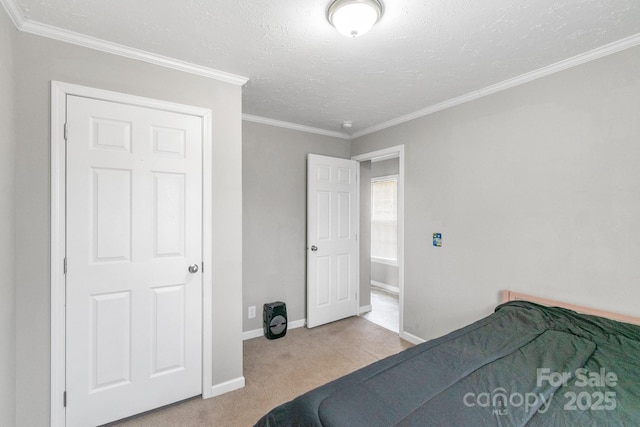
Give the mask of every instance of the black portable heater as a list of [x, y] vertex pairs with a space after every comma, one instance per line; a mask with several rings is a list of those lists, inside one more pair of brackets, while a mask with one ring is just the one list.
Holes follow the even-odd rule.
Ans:
[[269, 339], [276, 339], [285, 336], [287, 329], [287, 324], [286, 303], [278, 301], [276, 302], [264, 304], [263, 309], [263, 328], [265, 337]]

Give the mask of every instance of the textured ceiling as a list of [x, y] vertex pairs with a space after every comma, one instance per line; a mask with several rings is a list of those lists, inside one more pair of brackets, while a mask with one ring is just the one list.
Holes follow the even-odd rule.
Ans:
[[341, 35], [325, 20], [329, 0], [27, 0], [3, 0], [15, 2], [26, 21], [45, 24], [134, 48], [250, 78], [243, 91], [243, 112], [247, 114], [343, 133], [341, 125], [344, 120], [354, 121], [350, 133], [357, 132], [550, 65], [640, 33], [640, 0], [385, 0], [385, 15], [371, 32], [359, 38], [351, 39]]

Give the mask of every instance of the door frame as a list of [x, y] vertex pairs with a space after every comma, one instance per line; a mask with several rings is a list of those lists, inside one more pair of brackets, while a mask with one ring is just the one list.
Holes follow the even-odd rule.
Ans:
[[[398, 241], [398, 262], [399, 276], [398, 280], [399, 294], [399, 336], [404, 339], [413, 342], [410, 337], [404, 330], [404, 252], [404, 198], [405, 176], [405, 152], [404, 145], [399, 145], [350, 157], [358, 162], [369, 161], [379, 161], [394, 158], [399, 158], [399, 168], [397, 193]], [[358, 197], [360, 200], [360, 186], [358, 186]], [[366, 262], [371, 263], [370, 258]], [[361, 258], [359, 262], [364, 262]]]
[[211, 272], [212, 258], [212, 120], [211, 110], [203, 108], [77, 85], [51, 80], [51, 259], [51, 351], [50, 426], [66, 426], [65, 396], [66, 382], [66, 282], [65, 278], [66, 260], [66, 153], [65, 140], [66, 100], [68, 95], [72, 95], [196, 116], [202, 118], [202, 163], [202, 238], [203, 273], [202, 294], [202, 398], [212, 397], [212, 276]]

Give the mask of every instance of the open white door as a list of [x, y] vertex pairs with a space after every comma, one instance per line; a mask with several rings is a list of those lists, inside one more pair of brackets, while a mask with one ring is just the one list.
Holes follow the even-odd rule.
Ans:
[[75, 96], [67, 96], [67, 260], [66, 350], [67, 426], [89, 426], [102, 424], [194, 396], [202, 393], [202, 273], [199, 269], [202, 261], [202, 162], [203, 126], [201, 117], [144, 107]]
[[307, 201], [307, 324], [309, 328], [356, 315], [358, 311], [359, 267], [357, 234], [358, 230], [358, 182], [359, 166], [357, 161], [310, 154], [308, 158]]

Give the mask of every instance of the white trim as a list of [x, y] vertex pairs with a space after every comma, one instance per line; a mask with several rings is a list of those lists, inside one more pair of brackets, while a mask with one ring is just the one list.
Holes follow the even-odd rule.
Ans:
[[50, 426], [66, 426], [66, 414], [63, 404], [63, 396], [66, 381], [65, 370], [65, 363], [66, 351], [65, 347], [66, 333], [65, 327], [66, 319], [65, 305], [66, 297], [66, 291], [64, 269], [64, 259], [66, 255], [66, 235], [65, 212], [66, 188], [65, 179], [66, 163], [64, 133], [64, 126], [66, 111], [66, 93], [56, 82], [51, 82], [51, 211], [51, 263], [51, 305], [50, 344], [51, 348], [50, 363], [51, 376], [50, 393]]
[[24, 17], [21, 10], [16, 4], [14, 0], [0, 0], [4, 5], [16, 28], [21, 31], [92, 49], [177, 70], [221, 81], [240, 86], [244, 85], [249, 79], [245, 77], [157, 54], [119, 44], [34, 21]]
[[360, 174], [360, 165], [358, 162], [355, 167], [356, 190], [355, 225], [355, 238], [356, 242], [355, 246], [356, 254], [355, 260], [357, 261], [356, 278], [355, 283], [358, 284], [355, 299], [356, 306], [354, 315], [358, 315], [359, 311], [361, 297], [360, 286], [360, 266], [361, 262], [360, 243], [358, 236], [362, 234], [360, 231], [360, 217], [361, 213], [360, 204], [360, 189], [361, 185]]
[[62, 399], [65, 388], [66, 333], [65, 326], [65, 279], [63, 261], [66, 255], [65, 195], [65, 175], [66, 169], [65, 156], [64, 125], [66, 118], [66, 100], [68, 95], [73, 95], [175, 112], [201, 117], [203, 124], [203, 193], [202, 197], [203, 209], [203, 260], [205, 267], [203, 278], [203, 317], [202, 380], [203, 398], [213, 396], [208, 390], [215, 390], [217, 386], [213, 386], [211, 373], [213, 357], [212, 348], [212, 298], [212, 276], [211, 272], [212, 260], [211, 243], [212, 239], [211, 220], [212, 195], [211, 190], [211, 143], [212, 139], [211, 122], [211, 111], [207, 109], [103, 90], [55, 81], [51, 81], [51, 238], [51, 393], [50, 406], [51, 426], [64, 426], [66, 422], [66, 415]]
[[393, 181], [397, 181], [399, 177], [399, 174], [389, 174], [391, 175], [386, 175], [382, 176], [374, 177], [371, 178], [371, 182], [378, 182]]
[[371, 262], [374, 263], [387, 265], [397, 267], [398, 263], [397, 259], [385, 258], [371, 256]]
[[213, 277], [212, 273], [213, 257], [211, 241], [213, 241], [212, 196], [213, 192], [212, 187], [212, 114], [210, 110], [204, 110], [203, 121], [203, 150], [202, 189], [202, 230], [203, 242], [202, 255], [203, 259], [202, 320], [202, 383], [203, 399], [209, 398], [215, 395], [206, 391], [213, 390], [213, 309]]
[[[404, 152], [404, 145], [399, 145], [401, 146], [396, 146], [382, 149], [371, 152], [357, 155], [350, 158], [359, 162], [366, 161], [370, 161], [375, 162], [399, 157], [400, 152]], [[399, 172], [398, 177], [402, 176]]]
[[351, 136], [345, 133], [327, 130], [278, 120], [247, 114], [242, 114], [242, 119], [246, 121], [278, 127], [290, 129], [320, 135], [350, 140]]
[[306, 326], [306, 318], [304, 318], [299, 320], [293, 321], [288, 323], [288, 329], [292, 329], [304, 327]]
[[380, 288], [388, 292], [396, 294], [399, 294], [399, 287], [397, 286], [392, 285], [380, 282], [374, 280], [370, 280], [370, 285]]
[[4, 7], [8, 14], [10, 18], [18, 30], [22, 27], [24, 23], [24, 18], [20, 9], [13, 0], [0, 0], [0, 2]]
[[409, 333], [403, 331], [399, 334], [401, 338], [413, 344], [417, 345], [426, 342], [425, 340]]
[[[133, 95], [90, 87], [56, 81], [51, 81], [52, 87], [55, 86], [66, 98], [66, 95], [72, 95], [94, 99], [102, 99], [127, 105], [140, 106], [159, 110], [179, 113], [201, 117], [205, 120], [206, 117], [211, 117], [211, 111], [205, 108], [197, 107]], [[208, 128], [210, 133], [211, 125], [209, 124]]]
[[372, 309], [372, 305], [368, 304], [370, 305], [362, 306], [360, 306], [358, 315], [361, 315], [365, 313], [371, 312], [373, 308]]
[[445, 101], [417, 111], [367, 128], [356, 132], [351, 135], [351, 140], [360, 137], [440, 111], [502, 91], [571, 68], [635, 46], [640, 45], [640, 33], [634, 35], [600, 47], [550, 65], [489, 86]]
[[[264, 336], [264, 332], [262, 328], [243, 332], [243, 341]], [[303, 327], [306, 325], [306, 319], [299, 319], [301, 320], [292, 321], [287, 323], [287, 330]]]
[[255, 329], [249, 331], [243, 332], [242, 337], [243, 341], [264, 336], [264, 332], [263, 329]]
[[399, 145], [363, 154], [352, 156], [351, 159], [359, 162], [366, 161], [375, 161], [398, 157], [399, 161], [398, 188], [397, 187], [398, 207], [397, 219], [398, 221], [398, 264], [399, 276], [398, 281], [399, 309], [399, 324], [400, 338], [404, 333], [404, 209], [405, 163], [405, 150], [404, 145]]
[[[374, 125], [351, 134], [326, 130], [247, 114], [243, 115], [244, 120], [328, 136], [350, 140], [400, 124], [507, 89], [589, 62], [620, 51], [640, 45], [640, 33], [628, 37], [550, 65], [466, 94], [442, 102], [406, 115]], [[13, 0], [0, 0], [18, 30], [94, 49], [214, 79], [242, 86], [248, 82], [249, 78], [198, 65], [114, 43], [29, 20], [24, 18], [20, 9]]]
[[207, 394], [213, 397], [221, 395], [244, 387], [245, 385], [245, 380], [244, 376], [236, 378], [212, 386]]

